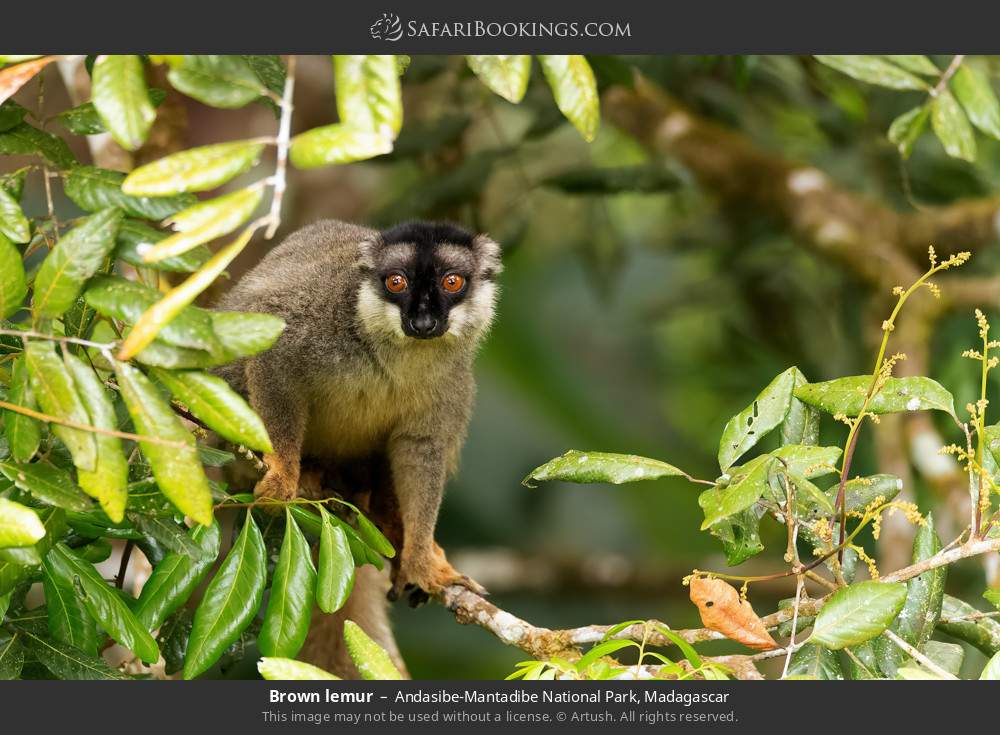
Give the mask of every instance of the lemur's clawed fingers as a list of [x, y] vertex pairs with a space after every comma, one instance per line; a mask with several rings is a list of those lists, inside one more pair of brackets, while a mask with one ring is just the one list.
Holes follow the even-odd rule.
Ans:
[[[298, 484], [296, 480], [283, 473], [270, 469], [254, 488], [254, 495], [256, 499], [269, 499], [277, 501], [285, 501], [294, 500], [298, 495]], [[280, 510], [278, 503], [274, 503], [274, 511]], [[265, 509], [270, 510], [266, 504], [262, 504]]]
[[395, 601], [408, 594], [410, 607], [416, 607], [427, 601], [430, 596], [438, 594], [451, 585], [460, 585], [480, 595], [487, 595], [486, 589], [469, 577], [460, 573], [451, 566], [440, 547], [434, 544], [430, 552], [421, 556], [405, 553], [399, 567], [395, 570], [392, 587], [387, 596], [390, 601]]

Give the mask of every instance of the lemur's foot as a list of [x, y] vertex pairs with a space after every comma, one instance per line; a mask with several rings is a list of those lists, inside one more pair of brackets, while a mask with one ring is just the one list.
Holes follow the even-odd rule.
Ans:
[[387, 596], [390, 601], [395, 601], [404, 596], [408, 596], [408, 602], [411, 607], [416, 607], [426, 602], [430, 596], [439, 594], [447, 587], [453, 585], [461, 585], [480, 595], [487, 595], [486, 589], [467, 576], [460, 573], [448, 562], [442, 549], [435, 542], [429, 552], [422, 555], [407, 554], [405, 549], [398, 569], [394, 570], [393, 584]]
[[255, 486], [254, 493], [255, 499], [271, 499], [277, 501], [285, 501], [294, 500], [298, 495], [298, 481], [276, 467], [268, 470], [262, 479]]

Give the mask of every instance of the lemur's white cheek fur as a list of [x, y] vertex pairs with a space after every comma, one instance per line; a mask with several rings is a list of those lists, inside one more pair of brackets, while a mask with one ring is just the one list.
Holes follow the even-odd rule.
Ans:
[[479, 283], [468, 299], [449, 310], [449, 326], [448, 333], [457, 336], [464, 336], [471, 332], [481, 332], [487, 330], [493, 318], [497, 291], [496, 285], [491, 281]]
[[402, 327], [400, 310], [398, 306], [382, 298], [371, 284], [367, 282], [360, 286], [358, 294], [358, 314], [365, 329], [371, 334], [391, 334], [401, 337], [405, 337]]

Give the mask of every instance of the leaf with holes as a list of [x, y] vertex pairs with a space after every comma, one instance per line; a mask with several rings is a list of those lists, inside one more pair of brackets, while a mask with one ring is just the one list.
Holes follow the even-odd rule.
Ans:
[[793, 390], [800, 372], [793, 366], [775, 377], [769, 385], [756, 397], [752, 403], [728, 421], [724, 429], [720, 440], [718, 456], [720, 467], [724, 471], [734, 464], [744, 453], [754, 446], [765, 436], [784, 421], [789, 411]]

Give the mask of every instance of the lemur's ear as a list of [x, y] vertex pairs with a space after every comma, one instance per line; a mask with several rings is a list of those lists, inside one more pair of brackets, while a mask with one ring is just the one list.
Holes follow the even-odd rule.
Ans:
[[487, 235], [483, 234], [479, 234], [473, 239], [472, 246], [473, 252], [476, 254], [480, 272], [484, 277], [491, 278], [502, 271], [503, 267], [501, 259], [501, 249], [499, 244]]
[[382, 246], [382, 240], [380, 236], [376, 236], [360, 242], [358, 247], [359, 255], [358, 265], [365, 270], [370, 270], [374, 269], [376, 264], [375, 257], [377, 252]]

